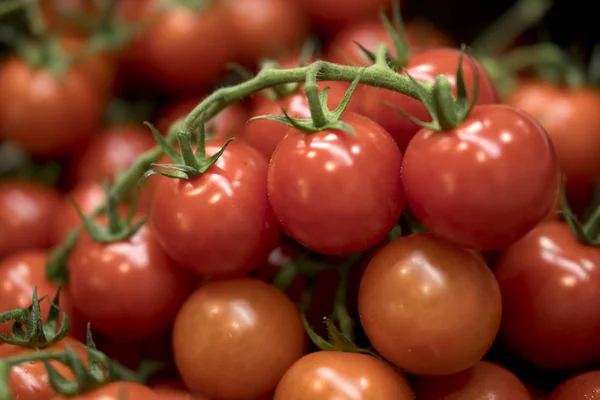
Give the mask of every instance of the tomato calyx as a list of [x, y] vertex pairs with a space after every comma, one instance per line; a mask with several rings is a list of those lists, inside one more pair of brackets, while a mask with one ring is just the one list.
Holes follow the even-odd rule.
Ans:
[[354, 80], [348, 89], [339, 105], [333, 110], [329, 110], [328, 105], [328, 95], [329, 87], [325, 87], [321, 92], [317, 84], [317, 76], [323, 65], [319, 60], [310, 65], [306, 77], [306, 83], [304, 87], [304, 91], [307, 99], [311, 115], [311, 118], [294, 118], [290, 117], [286, 110], [282, 108], [283, 116], [273, 115], [264, 115], [251, 118], [248, 122], [259, 119], [265, 119], [279, 122], [308, 134], [319, 132], [326, 130], [341, 130], [355, 136], [356, 134], [353, 127], [346, 123], [340, 120], [340, 118], [346, 109], [359, 82], [362, 75], [363, 69]]
[[[10, 336], [0, 333], [0, 340], [6, 344], [36, 349], [42, 349], [50, 346], [60, 341], [67, 335], [70, 328], [70, 320], [66, 312], [59, 308], [60, 288], [57, 292], [52, 301], [48, 300], [46, 296], [39, 299], [37, 293], [37, 288], [34, 288], [32, 296], [32, 304], [27, 308], [19, 308], [0, 314], [0, 323], [13, 321]], [[42, 320], [40, 306], [40, 300], [45, 300], [51, 304], [45, 324]], [[59, 317], [62, 316], [62, 320], [59, 326]]]

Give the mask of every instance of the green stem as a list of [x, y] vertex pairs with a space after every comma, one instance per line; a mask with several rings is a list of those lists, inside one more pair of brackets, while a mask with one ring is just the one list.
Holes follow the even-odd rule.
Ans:
[[292, 260], [284, 264], [273, 280], [271, 284], [283, 292], [286, 292], [298, 274], [296, 263]]
[[31, 31], [33, 35], [37, 38], [41, 38], [45, 35], [46, 28], [43, 16], [42, 16], [38, 0], [34, 0], [32, 1], [28, 1], [26, 5], [26, 11], [28, 23]]
[[598, 236], [600, 233], [600, 207], [597, 207], [587, 221], [583, 226], [583, 230], [585, 234], [585, 236], [589, 238], [594, 241], [597, 240]]
[[542, 43], [523, 47], [511, 51], [499, 58], [497, 62], [502, 69], [507, 72], [514, 73], [520, 72], [527, 69], [542, 65], [563, 65], [566, 61], [566, 55], [562, 49], [551, 43]]
[[354, 342], [354, 322], [348, 311], [346, 306], [348, 283], [352, 266], [362, 257], [363, 253], [357, 253], [348, 257], [338, 268], [338, 272], [340, 276], [340, 281], [335, 294], [333, 311], [335, 318], [338, 321], [342, 334], [352, 342]]
[[375, 64], [381, 67], [388, 68], [387, 57], [388, 53], [388, 49], [385, 44], [380, 44], [376, 49], [376, 57]]
[[13, 12], [17, 11], [27, 6], [35, 0], [4, 0], [0, 5], [0, 17], [2, 17]]
[[312, 119], [315, 127], [320, 128], [327, 124], [327, 118], [321, 105], [319, 98], [319, 88], [317, 84], [318, 75], [322, 65], [321, 63], [315, 62], [310, 67], [306, 75], [306, 82], [304, 91], [307, 98]]

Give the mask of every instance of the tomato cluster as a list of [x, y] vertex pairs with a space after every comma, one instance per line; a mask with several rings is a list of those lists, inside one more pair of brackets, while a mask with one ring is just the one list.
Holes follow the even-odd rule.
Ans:
[[[521, 75], [508, 93], [500, 92], [490, 59], [466, 52], [441, 31], [409, 21], [400, 27], [395, 1], [255, 0], [194, 1], [126, 0], [110, 2], [52, 0], [41, 2], [37, 15], [47, 30], [0, 62], [0, 141], [18, 146], [27, 156], [22, 168], [58, 163], [61, 175], [52, 185], [17, 175], [0, 180], [0, 398], [10, 392], [14, 399], [163, 399], [276, 400], [375, 399], [379, 400], [592, 399], [600, 389], [600, 249], [600, 214], [592, 195], [600, 170], [600, 91], [591, 85], [569, 86]], [[152, 105], [142, 118], [121, 104], [150, 98]], [[321, 54], [302, 45], [313, 31], [323, 44]], [[143, 375], [148, 360], [162, 362], [156, 373]], [[74, 20], [98, 21], [85, 30]], [[226, 74], [230, 63], [242, 78]]]

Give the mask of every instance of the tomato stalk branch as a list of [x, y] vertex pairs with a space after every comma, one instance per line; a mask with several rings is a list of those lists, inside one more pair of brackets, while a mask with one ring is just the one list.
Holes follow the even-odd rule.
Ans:
[[0, 18], [6, 15], [24, 8], [36, 0], [4, 0], [0, 6]]
[[346, 306], [348, 283], [352, 266], [359, 260], [363, 253], [357, 253], [348, 257], [338, 268], [338, 272], [340, 276], [340, 280], [337, 287], [334, 299], [333, 312], [334, 317], [339, 324], [342, 334], [352, 342], [354, 341], [354, 322], [348, 311]]

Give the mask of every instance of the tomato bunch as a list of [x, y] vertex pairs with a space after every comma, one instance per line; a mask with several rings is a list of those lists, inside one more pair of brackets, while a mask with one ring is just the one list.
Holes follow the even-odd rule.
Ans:
[[[24, 1], [21, 6], [32, 19], [31, 31], [0, 64], [0, 146], [10, 143], [27, 155], [0, 183], [0, 398], [51, 400], [67, 399], [382, 400], [585, 399], [600, 391], [600, 238], [600, 208], [592, 195], [600, 170], [596, 155], [600, 147], [600, 91], [590, 83], [578, 86], [553, 83], [531, 75], [519, 75], [511, 91], [500, 91], [496, 61], [458, 46], [449, 34], [418, 21], [401, 22], [395, 1], [191, 0], [128, 0], [118, 1], [54, 0], [46, 2]], [[24, 172], [57, 165], [61, 175], [50, 184]], [[317, 34], [320, 46], [306, 39]]]

